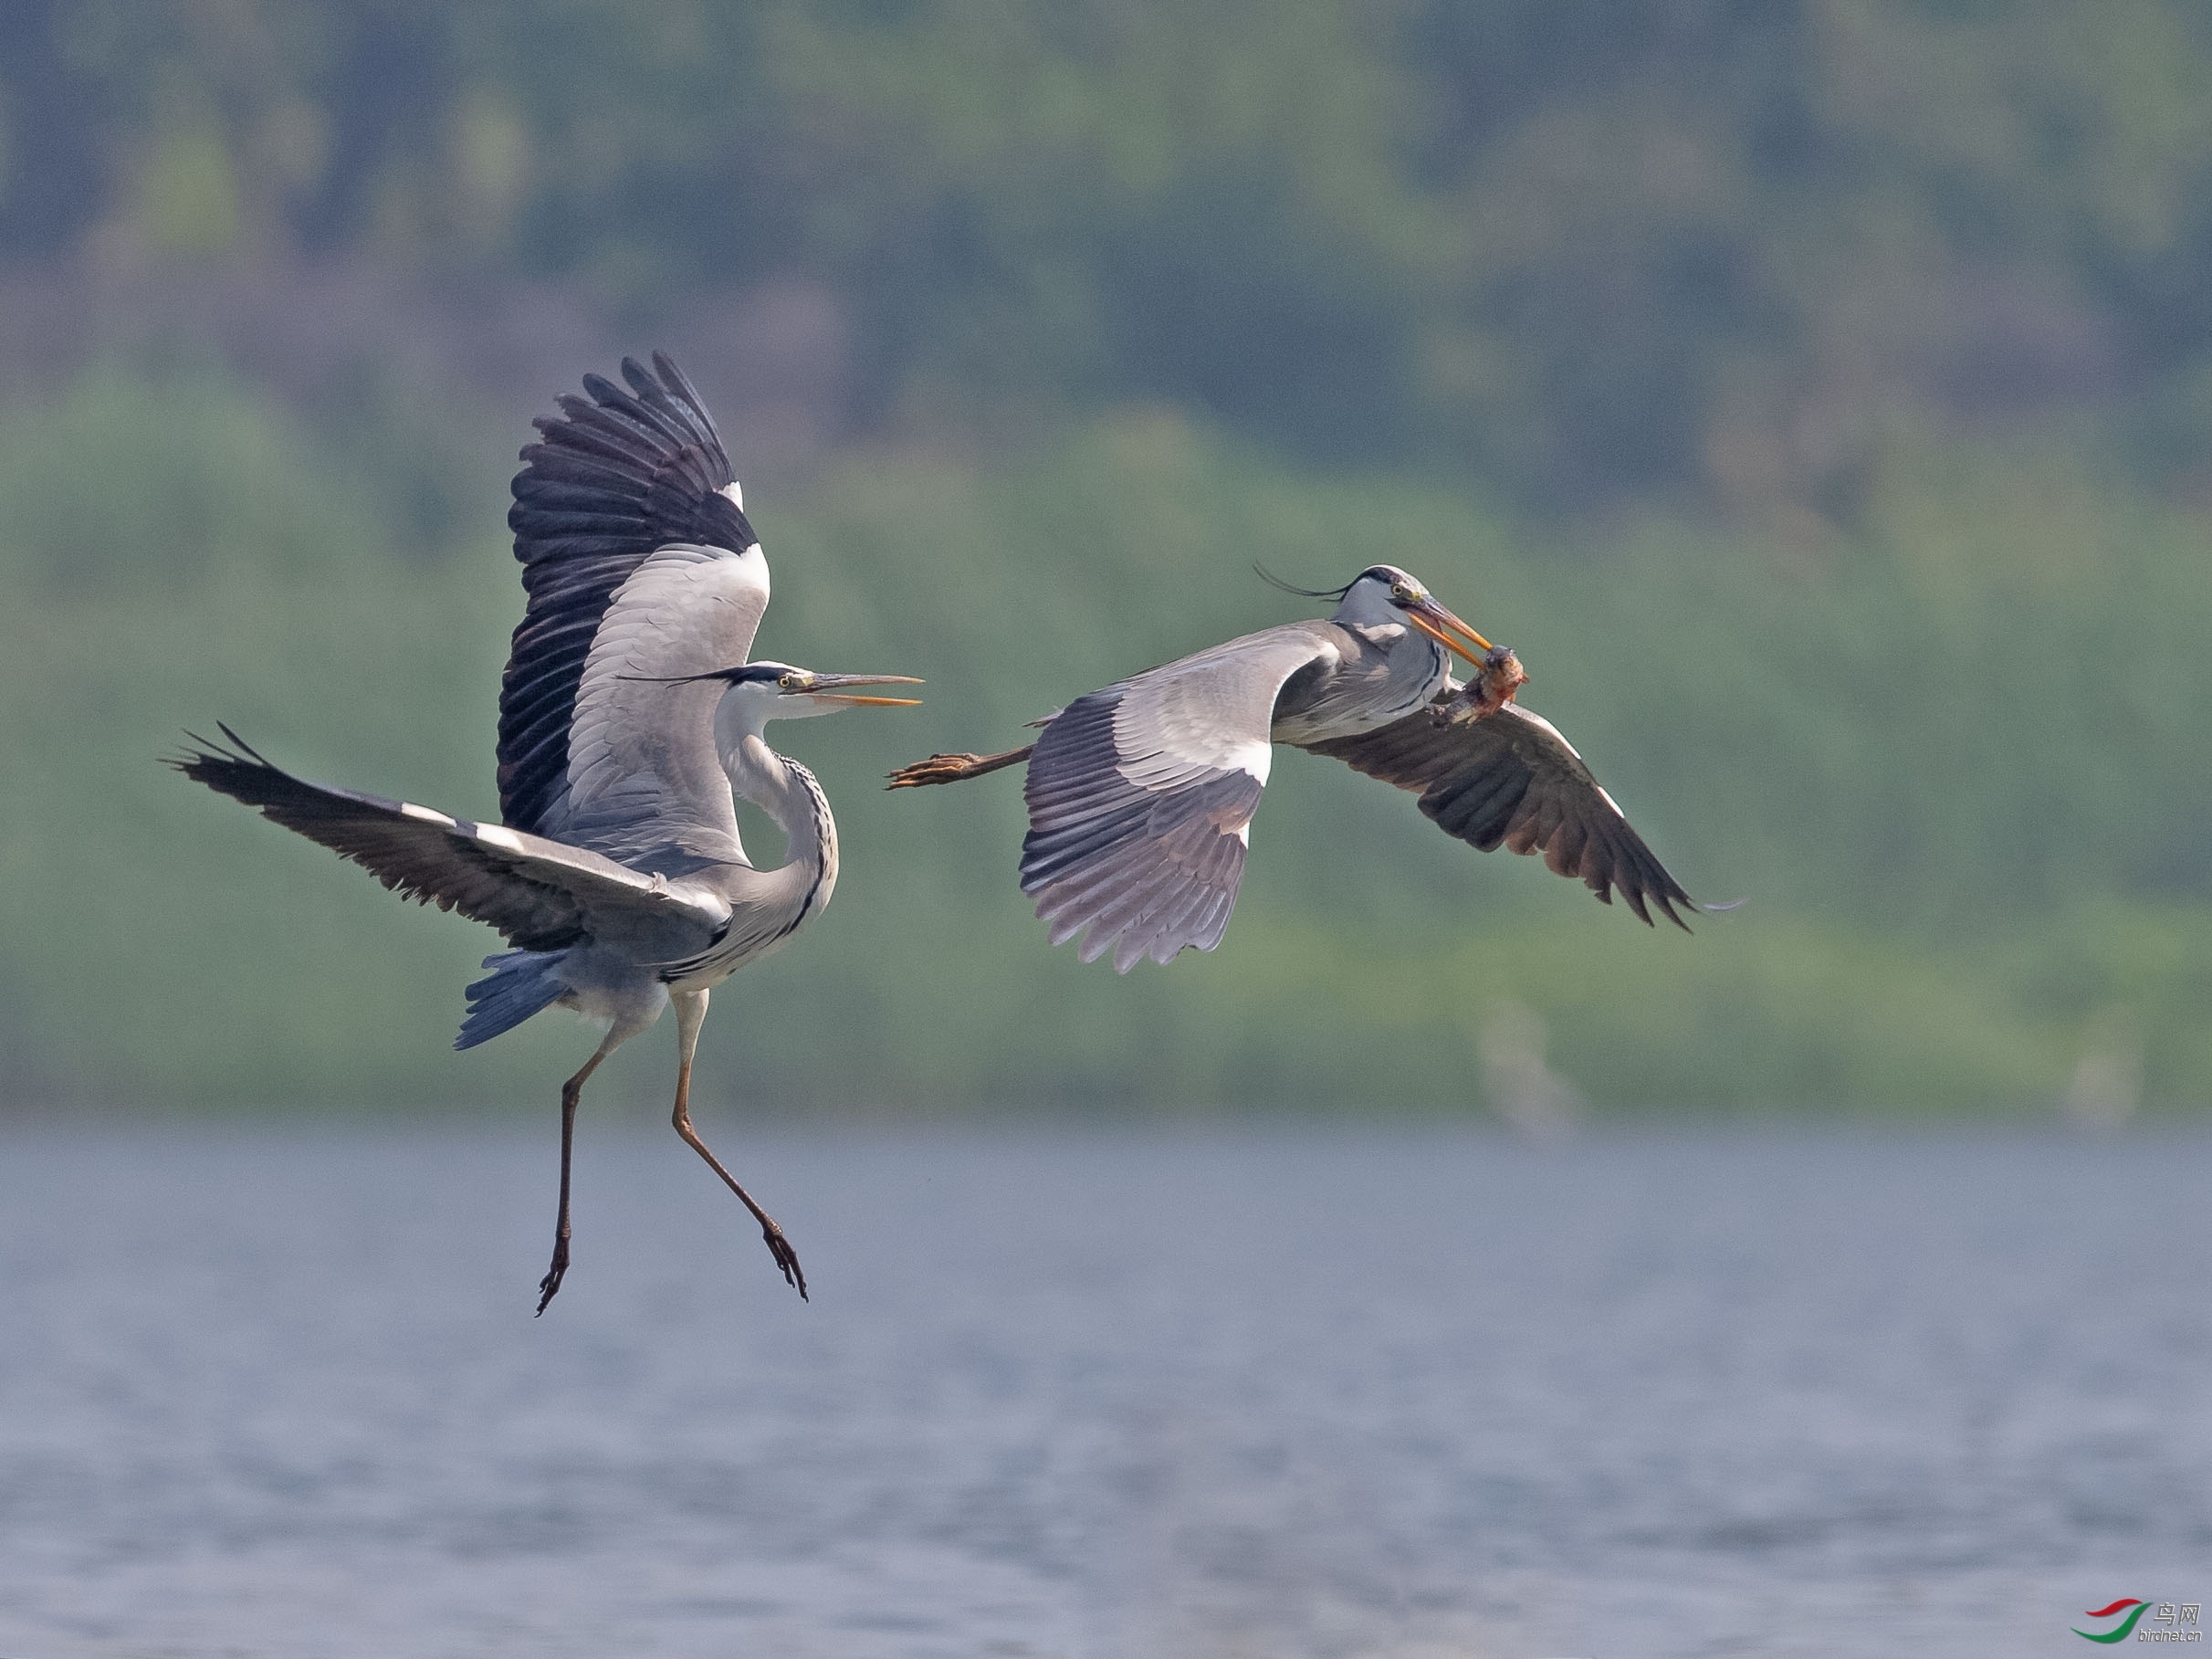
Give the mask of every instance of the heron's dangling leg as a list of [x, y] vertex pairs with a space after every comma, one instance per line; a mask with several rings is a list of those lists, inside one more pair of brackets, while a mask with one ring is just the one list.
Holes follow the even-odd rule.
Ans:
[[561, 1093], [562, 1118], [560, 1192], [555, 1245], [551, 1264], [540, 1286], [540, 1297], [536, 1312], [540, 1316], [559, 1289], [569, 1265], [571, 1172], [573, 1125], [583, 1085], [612, 1052], [642, 1026], [617, 1020], [610, 1028], [603, 1041], [582, 1068], [563, 1084]]
[[939, 753], [901, 768], [888, 775], [887, 789], [900, 789], [953, 782], [981, 775], [1025, 761], [1035, 748], [1033, 744], [988, 756], [971, 753], [953, 754]]
[[687, 1101], [694, 1050], [708, 1003], [708, 991], [684, 992], [671, 989], [670, 997], [677, 1018], [680, 1050], [679, 1072], [672, 1121], [676, 1132], [706, 1161], [738, 1197], [762, 1228], [764, 1240], [786, 1279], [807, 1300], [806, 1282], [795, 1252], [775, 1222], [734, 1179], [698, 1136], [690, 1122]]

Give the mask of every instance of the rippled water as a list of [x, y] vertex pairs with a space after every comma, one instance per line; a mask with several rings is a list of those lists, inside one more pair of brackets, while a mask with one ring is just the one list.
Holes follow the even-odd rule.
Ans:
[[577, 1267], [545, 1319], [529, 1318], [550, 1226], [551, 1135], [0, 1136], [0, 1654], [6, 1659], [392, 1659], [454, 1655], [1097, 1656], [2006, 1655], [2091, 1652], [2068, 1628], [2115, 1598], [2212, 1601], [2212, 1244], [2206, 1139], [1673, 1136], [1532, 1149], [1469, 1134], [1249, 1132], [755, 1139], [709, 1125], [792, 1234], [815, 1284], [812, 1307], [788, 1293], [733, 1205], [673, 1137], [587, 1139], [579, 1154]]

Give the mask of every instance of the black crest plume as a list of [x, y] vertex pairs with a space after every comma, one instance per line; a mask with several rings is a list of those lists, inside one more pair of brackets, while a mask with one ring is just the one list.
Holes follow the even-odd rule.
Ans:
[[1265, 582], [1281, 591], [1303, 597], [1316, 599], [1326, 598], [1342, 601], [1352, 584], [1348, 583], [1334, 589], [1308, 589], [1298, 586], [1275, 575], [1255, 562], [1252, 568]]

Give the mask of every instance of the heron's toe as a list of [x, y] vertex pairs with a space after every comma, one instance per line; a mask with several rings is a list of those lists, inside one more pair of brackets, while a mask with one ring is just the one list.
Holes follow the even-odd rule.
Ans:
[[888, 775], [887, 788], [896, 789], [917, 787], [957, 781], [967, 774], [967, 767], [979, 757], [972, 755], [954, 755], [939, 753], [902, 767]]
[[560, 1288], [567, 1269], [566, 1250], [558, 1252], [552, 1264], [540, 1284], [540, 1297], [535, 1314], [540, 1317]]
[[803, 1300], [809, 1300], [804, 1274], [795, 1251], [777, 1225], [771, 1221], [763, 1226], [763, 1237], [785, 1279], [798, 1291]]

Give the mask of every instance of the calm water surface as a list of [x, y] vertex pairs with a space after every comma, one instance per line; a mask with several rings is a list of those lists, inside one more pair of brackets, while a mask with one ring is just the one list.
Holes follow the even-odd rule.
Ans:
[[0, 1659], [611, 1659], [614, 1656], [1541, 1659], [1553, 1655], [2024, 1655], [2091, 1653], [2068, 1627], [2118, 1597], [2212, 1602], [2212, 1140], [1679, 1135], [1536, 1149], [1442, 1131], [759, 1138], [708, 1126], [793, 1235], [815, 1284], [812, 1307], [785, 1290], [735, 1206], [672, 1136], [587, 1138], [579, 1152], [577, 1266], [545, 1319], [529, 1317], [548, 1244], [555, 1146], [545, 1134], [0, 1135]]

